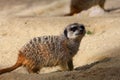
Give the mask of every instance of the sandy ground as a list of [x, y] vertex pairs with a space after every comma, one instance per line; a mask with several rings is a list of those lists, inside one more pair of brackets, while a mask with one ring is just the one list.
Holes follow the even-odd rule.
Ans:
[[[10, 73], [8, 73], [4, 75], [0, 75], [0, 80], [32, 80], [39, 80], [37, 79], [46, 80], [98, 80], [120, 80], [120, 58], [120, 25], [120, 0], [107, 0], [105, 7], [109, 12], [105, 12], [103, 13], [101, 9], [99, 14], [93, 17], [89, 14], [93, 15], [97, 13], [95, 12], [96, 8], [91, 9], [87, 11], [83, 11], [82, 13], [75, 15], [71, 17], [61, 17], [60, 15], [64, 14], [69, 12], [69, 0], [37, 0], [31, 1], [33, 0], [19, 0], [21, 1], [13, 0], [9, 1], [5, 0], [0, 0], [0, 52], [0, 68], [2, 68], [7, 67], [12, 65], [16, 62], [18, 51], [27, 41], [32, 38], [37, 36], [46, 35], [58, 35], [62, 33], [65, 26], [71, 23], [77, 22], [82, 23], [86, 26], [87, 31], [91, 31], [91, 34], [86, 34], [84, 38], [81, 43], [80, 49], [78, 53], [74, 58], [74, 65], [76, 69], [76, 70], [69, 72], [53, 72], [60, 68], [59, 67], [47, 68], [42, 69], [40, 73], [41, 74], [28, 74], [26, 70], [22, 67]], [[103, 59], [107, 59], [105, 58], [110, 58], [106, 61], [98, 62], [94, 64], [90, 64], [97, 61], [101, 61]], [[83, 68], [81, 68], [81, 66], [85, 66], [83, 65], [88, 65]]]

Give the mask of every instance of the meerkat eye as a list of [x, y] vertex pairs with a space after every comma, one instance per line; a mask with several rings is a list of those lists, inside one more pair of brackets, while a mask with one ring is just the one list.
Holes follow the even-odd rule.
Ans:
[[75, 32], [78, 28], [77, 27], [73, 27], [69, 29], [72, 31]]

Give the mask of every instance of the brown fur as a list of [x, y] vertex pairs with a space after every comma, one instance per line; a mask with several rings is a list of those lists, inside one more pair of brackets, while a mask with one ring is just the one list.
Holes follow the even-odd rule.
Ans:
[[72, 59], [77, 52], [78, 51], [81, 40], [83, 37], [85, 33], [85, 29], [83, 25], [76, 23], [75, 23], [67, 26], [64, 31], [64, 34], [59, 36], [43, 36], [34, 38], [24, 45], [19, 51], [18, 59], [16, 63], [16, 64], [11, 67], [3, 69], [0, 70], [0, 74], [1, 74], [12, 71], [17, 68], [21, 66], [27, 67], [26, 68], [29, 73], [38, 73], [39, 70], [43, 67], [50, 67], [59, 65], [62, 69], [63, 71], [68, 70], [73, 70], [73, 63]]
[[70, 13], [64, 15], [67, 16], [71, 16], [77, 13], [79, 13], [84, 10], [86, 10], [92, 7], [93, 6], [98, 5], [104, 10], [105, 10], [104, 5], [106, 0], [71, 0], [70, 9]]
[[25, 59], [23, 55], [21, 54], [19, 54], [18, 59], [16, 63], [16, 64], [11, 67], [0, 70], [0, 74], [1, 74], [12, 71], [17, 68], [21, 66], [22, 66], [23, 63]]

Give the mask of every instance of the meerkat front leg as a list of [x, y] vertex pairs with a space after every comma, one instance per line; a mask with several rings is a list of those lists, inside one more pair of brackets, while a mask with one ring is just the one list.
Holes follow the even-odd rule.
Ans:
[[104, 5], [105, 7], [105, 0], [101, 0], [99, 3], [99, 6], [105, 11], [106, 11]]
[[73, 63], [72, 59], [67, 62], [63, 62], [65, 63], [60, 64], [61, 69], [64, 71], [72, 71], [74, 66], [73, 67]]
[[68, 71], [69, 69], [67, 63], [68, 62], [64, 62], [60, 64], [60, 66], [63, 72], [64, 71]]
[[72, 59], [68, 61], [67, 64], [70, 71], [72, 71], [74, 67], [73, 64], [73, 60]]

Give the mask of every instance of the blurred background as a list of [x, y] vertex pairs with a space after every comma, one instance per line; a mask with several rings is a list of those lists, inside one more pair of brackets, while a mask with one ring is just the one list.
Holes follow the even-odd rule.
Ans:
[[69, 8], [69, 4], [70, 0], [0, 0], [0, 10], [1, 10], [0, 12], [1, 14], [6, 16], [7, 14], [7, 16], [10, 15], [25, 16], [42, 16], [40, 15], [44, 16], [48, 16], [53, 15], [62, 14], [66, 12], [69, 12], [69, 10], [66, 10]]
[[[70, 0], [0, 0], [0, 14], [4, 16], [57, 16], [62, 15], [70, 12], [69, 11]], [[120, 0], [106, 0], [105, 7], [105, 9], [112, 11], [110, 12], [120, 12], [120, 10], [118, 11], [118, 10], [120, 7], [119, 2], [120, 4]], [[84, 12], [83, 14], [85, 14]]]

